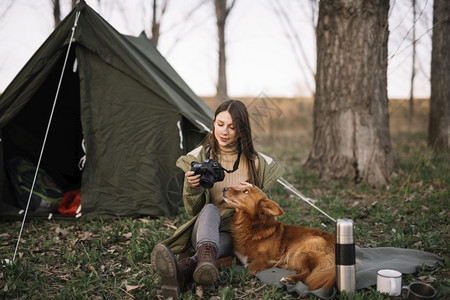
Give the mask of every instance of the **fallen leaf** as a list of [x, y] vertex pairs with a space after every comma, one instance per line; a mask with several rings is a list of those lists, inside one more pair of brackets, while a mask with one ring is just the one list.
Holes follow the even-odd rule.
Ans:
[[404, 200], [404, 202], [409, 202], [413, 200], [414, 196], [415, 195], [410, 195], [409, 197]]
[[128, 292], [139, 288], [139, 286], [128, 285], [124, 286], [126, 287], [126, 291]]
[[67, 234], [67, 230], [65, 229], [63, 229], [59, 227], [58, 226], [55, 230], [55, 231], [57, 234], [61, 234], [62, 236], [66, 236]]
[[150, 220], [142, 218], [140, 219], [139, 220], [139, 221], [144, 223], [148, 225], [149, 224], [151, 223]]
[[174, 220], [172, 221], [168, 219], [165, 219], [164, 224], [165, 226], [175, 230], [177, 229], [176, 225], [178, 221], [179, 220]]
[[204, 293], [202, 285], [197, 285], [195, 289], [195, 293], [199, 298], [203, 298], [203, 291]]
[[90, 232], [86, 232], [79, 234], [80, 241], [81, 240], [86, 240], [92, 236], [92, 233]]
[[426, 283], [433, 283], [436, 279], [435, 277], [427, 275], [428, 276], [422, 276], [418, 277], [419, 280]]

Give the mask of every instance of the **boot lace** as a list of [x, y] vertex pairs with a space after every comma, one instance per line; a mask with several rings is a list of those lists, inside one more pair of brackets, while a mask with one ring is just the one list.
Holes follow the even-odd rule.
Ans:
[[216, 249], [214, 245], [207, 243], [201, 245], [203, 255], [211, 257], [215, 257], [216, 251]]

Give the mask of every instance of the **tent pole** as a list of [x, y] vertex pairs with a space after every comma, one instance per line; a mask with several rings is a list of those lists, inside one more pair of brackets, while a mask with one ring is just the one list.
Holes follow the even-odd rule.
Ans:
[[40, 153], [37, 165], [28, 199], [27, 205], [24, 214], [23, 219], [20, 230], [15, 249], [13, 257], [12, 262], [14, 262], [16, 257], [21, 238], [29, 207], [37, 176], [46, 142], [56, 104], [62, 82], [63, 76], [66, 66], [71, 46], [73, 38], [78, 21], [81, 11], [76, 12], [75, 20], [68, 46], [67, 52], [65, 58], [57, 89], [54, 100], [46, 131]]

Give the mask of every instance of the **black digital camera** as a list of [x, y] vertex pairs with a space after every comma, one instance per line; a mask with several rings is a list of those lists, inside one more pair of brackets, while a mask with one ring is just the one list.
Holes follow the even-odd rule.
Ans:
[[214, 183], [219, 181], [223, 181], [225, 176], [224, 169], [221, 164], [211, 159], [205, 159], [202, 163], [196, 162], [191, 162], [191, 171], [194, 171], [194, 175], [201, 174], [200, 181], [200, 185], [205, 188], [209, 189], [213, 187]]

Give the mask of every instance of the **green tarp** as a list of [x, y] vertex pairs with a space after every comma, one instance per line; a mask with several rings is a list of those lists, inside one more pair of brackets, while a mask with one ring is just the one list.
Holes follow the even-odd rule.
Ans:
[[[180, 174], [175, 165], [176, 158], [190, 150], [201, 141], [211, 122], [214, 113], [192, 91], [145, 36], [131, 37], [120, 34], [84, 2], [82, 1], [61, 23], [38, 50], [6, 89], [0, 99], [0, 217], [12, 214], [6, 209], [15, 205], [14, 197], [5, 168], [5, 162], [17, 156], [24, 157], [36, 164], [39, 157], [73, 28], [74, 34], [42, 159], [41, 165], [65, 191], [81, 187], [82, 216], [88, 219], [104, 217], [129, 216], [167, 216], [176, 214], [179, 203]], [[81, 172], [77, 165], [85, 153], [81, 145], [84, 139], [86, 157], [85, 168]]]

